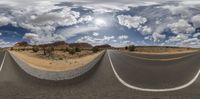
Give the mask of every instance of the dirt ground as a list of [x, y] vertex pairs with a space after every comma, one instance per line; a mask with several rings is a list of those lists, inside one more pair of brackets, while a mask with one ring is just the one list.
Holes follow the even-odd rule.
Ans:
[[[80, 54], [79, 58], [76, 53], [76, 55], [72, 55], [69, 57], [63, 57], [62, 55], [62, 60], [61, 58], [59, 59], [60, 58], [53, 59], [49, 59], [44, 57], [40, 57], [39, 55], [43, 56], [42, 55], [38, 53], [34, 53], [30, 51], [20, 51], [22, 52], [14, 51], [9, 51], [12, 53], [20, 59], [24, 61], [29, 64], [33, 67], [39, 69], [50, 71], [62, 71], [69, 70], [73, 69], [78, 68], [85, 65], [90, 62], [94, 59], [99, 55], [101, 55], [99, 54], [103, 52], [93, 53], [91, 53], [87, 55], [81, 56]], [[63, 53], [61, 52], [56, 52], [57, 54], [55, 55], [61, 54]], [[82, 54], [84, 53], [83, 51]], [[63, 54], [63, 56], [64, 55], [66, 54]]]
[[189, 53], [197, 51], [199, 51], [199, 49], [187, 48], [169, 48], [155, 47], [139, 47], [135, 49], [137, 50], [132, 52], [134, 53], [149, 54], [178, 54], [185, 53]]
[[190, 53], [198, 51], [199, 50], [193, 50], [189, 51], [177, 51], [163, 52], [146, 52], [136, 51], [132, 53], [138, 53], [141, 54], [139, 53], [144, 54], [177, 54], [186, 53]]

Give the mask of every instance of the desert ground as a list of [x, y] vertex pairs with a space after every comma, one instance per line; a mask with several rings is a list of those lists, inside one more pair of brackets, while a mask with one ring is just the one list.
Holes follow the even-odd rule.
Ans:
[[31, 51], [9, 51], [12, 53], [22, 60], [26, 62], [35, 68], [44, 70], [53, 71], [61, 71], [74, 69], [85, 65], [97, 57], [102, 52], [94, 53], [91, 51], [87, 51], [77, 52], [76, 54], [72, 55], [71, 55], [67, 52], [57, 51], [53, 52], [53, 57], [47, 57], [43, 55], [42, 56], [42, 51], [35, 53]]

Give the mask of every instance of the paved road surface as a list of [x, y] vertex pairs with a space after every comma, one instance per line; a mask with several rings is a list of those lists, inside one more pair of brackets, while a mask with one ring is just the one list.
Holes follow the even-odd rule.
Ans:
[[[200, 79], [198, 78], [195, 83], [188, 87], [184, 89], [172, 92], [144, 92], [135, 90], [128, 88], [119, 82], [114, 74], [109, 61], [107, 53], [100, 62], [96, 66], [92, 71], [85, 75], [76, 79], [68, 81], [62, 81], [56, 82], [40, 80], [30, 76], [20, 69], [10, 56], [8, 53], [2, 69], [0, 73], [0, 99], [200, 99]], [[118, 57], [117, 53], [111, 51], [111, 58], [115, 60], [115, 56]], [[126, 60], [121, 60], [123, 58], [117, 59], [126, 65], [127, 65]], [[0, 54], [0, 57], [3, 57], [3, 54]], [[126, 56], [120, 55], [124, 57]]]
[[160, 59], [164, 59], [175, 58], [184, 56], [188, 56], [193, 55], [199, 52], [184, 53], [174, 54], [160, 54], [162, 55], [156, 54], [148, 54], [136, 53], [124, 52], [125, 54], [132, 55], [138, 57], [147, 58]]
[[[181, 59], [177, 59], [169, 61], [160, 61], [139, 59], [126, 54], [115, 51], [111, 51], [110, 54], [112, 61], [116, 71], [121, 78], [126, 82], [134, 86], [140, 87], [143, 88], [157, 89], [172, 88], [183, 85], [187, 83], [192, 80], [198, 72], [200, 68], [200, 64], [199, 60], [200, 58], [200, 54], [198, 54], [186, 57]], [[158, 58], [154, 56], [153, 58]]]

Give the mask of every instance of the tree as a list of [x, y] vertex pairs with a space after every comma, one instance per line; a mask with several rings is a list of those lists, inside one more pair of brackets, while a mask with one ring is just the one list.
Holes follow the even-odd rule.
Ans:
[[69, 48], [67, 46], [65, 49], [65, 52], [69, 52]]
[[128, 46], [127, 47], [126, 45], [125, 50], [128, 50]]
[[136, 48], [134, 45], [130, 45], [132, 46], [129, 46], [129, 51], [135, 51], [135, 47]]
[[44, 47], [42, 47], [43, 52], [43, 56], [44, 55], [48, 54], [46, 52], [46, 48]]
[[49, 56], [53, 56], [53, 53], [54, 49], [51, 45], [51, 47], [47, 47], [46, 52], [48, 55]]
[[95, 47], [92, 48], [93, 53], [95, 53], [99, 51], [99, 48]]
[[34, 51], [35, 53], [39, 51], [39, 50], [38, 46], [34, 46], [32, 49], [33, 53]]
[[70, 49], [69, 49], [68, 53], [69, 51], [69, 54], [74, 55], [76, 52], [74, 48]]
[[77, 47], [75, 49], [76, 52], [81, 52], [81, 49]]
[[11, 51], [15, 49], [13, 48], [12, 46], [10, 49]]

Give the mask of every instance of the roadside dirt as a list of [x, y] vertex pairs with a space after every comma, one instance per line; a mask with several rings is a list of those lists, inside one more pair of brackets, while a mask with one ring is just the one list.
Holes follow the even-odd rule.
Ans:
[[97, 57], [97, 56], [101, 54], [102, 52], [95, 53], [88, 55], [76, 58], [70, 59], [54, 60], [47, 59], [45, 58], [39, 57], [34, 53], [33, 53], [26, 51], [21, 52], [13, 51], [9, 51], [12, 53], [20, 59], [24, 61], [29, 64], [33, 67], [38, 69], [50, 71], [62, 71], [69, 70], [73, 69], [78, 68], [87, 64]]

